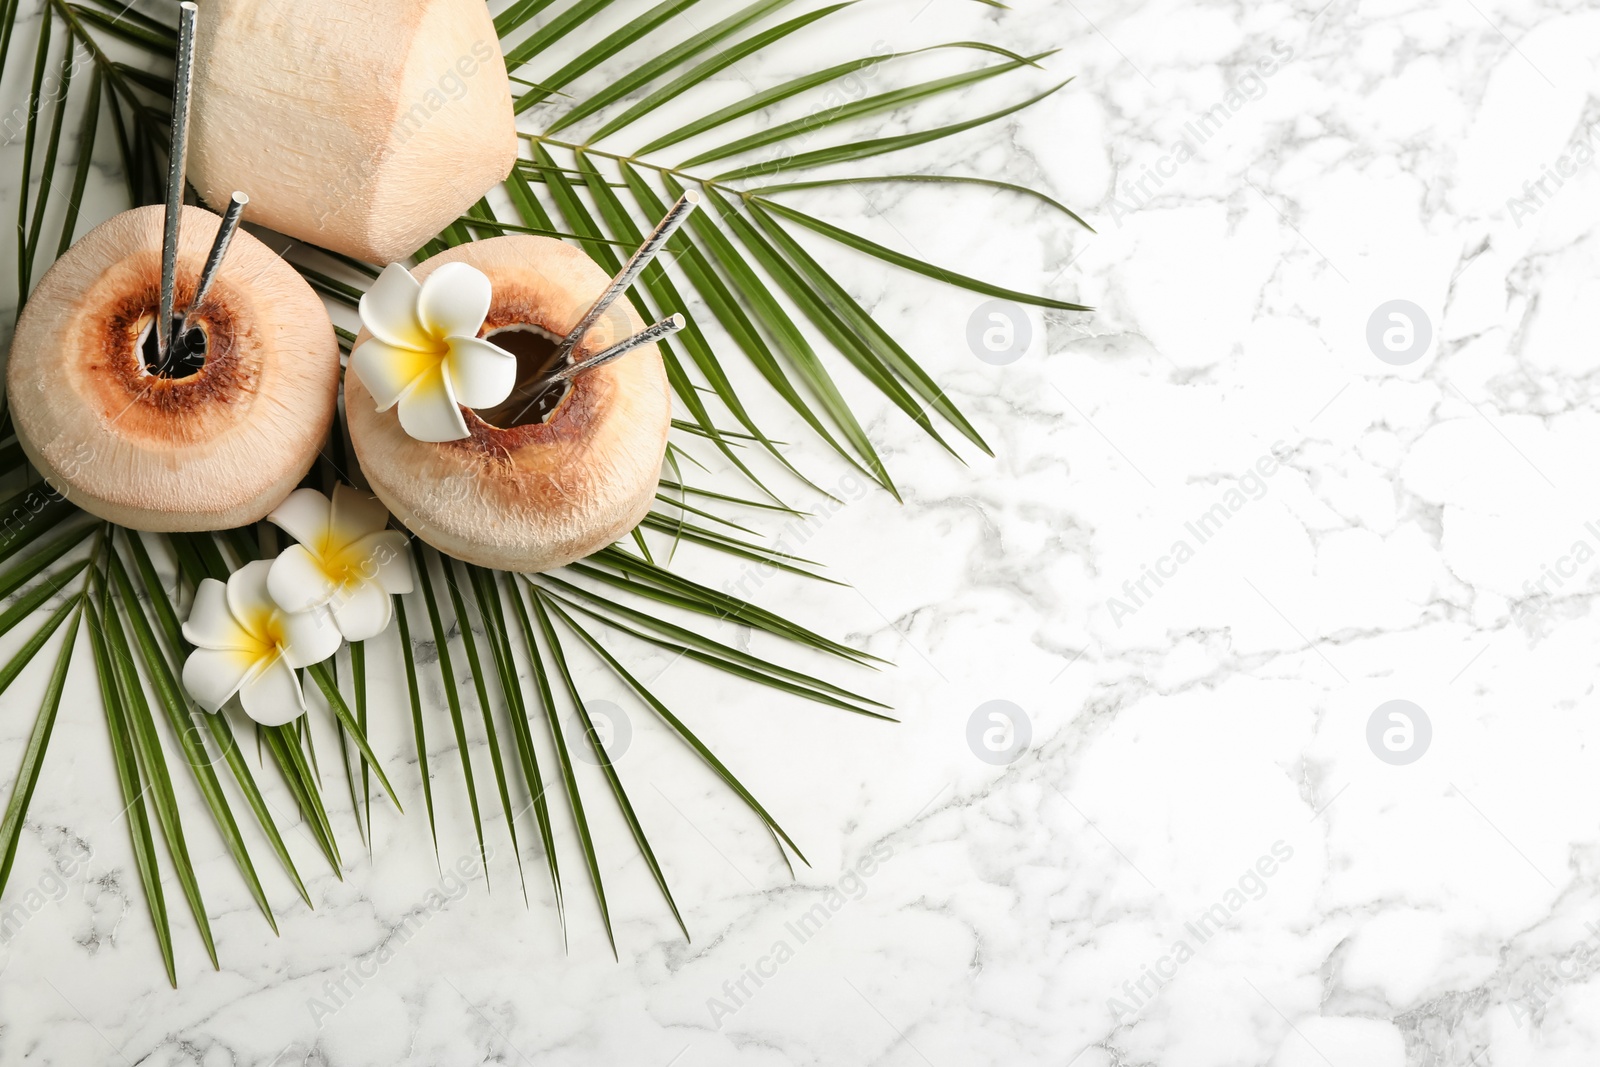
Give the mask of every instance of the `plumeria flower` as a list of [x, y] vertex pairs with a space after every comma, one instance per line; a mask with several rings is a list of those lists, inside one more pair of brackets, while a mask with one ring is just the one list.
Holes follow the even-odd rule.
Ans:
[[331, 499], [312, 488], [295, 489], [267, 518], [300, 542], [285, 549], [272, 563], [267, 586], [274, 600], [287, 611], [327, 610], [338, 630], [349, 641], [364, 641], [386, 630], [392, 615], [391, 594], [411, 592], [412, 583], [406, 534], [386, 529], [390, 512], [373, 496], [346, 484], [337, 484]]
[[401, 264], [391, 263], [359, 302], [361, 322], [372, 336], [353, 350], [349, 364], [375, 399], [380, 413], [398, 404], [402, 429], [419, 441], [440, 442], [468, 438], [469, 430], [459, 407], [488, 408], [505, 401], [516, 383], [517, 360], [510, 352], [475, 336], [485, 321], [491, 301], [491, 285], [487, 275], [465, 263], [444, 263], [419, 284]]
[[290, 722], [305, 711], [304, 695], [293, 669], [317, 663], [333, 655], [341, 643], [339, 632], [324, 612], [286, 613], [268, 594], [269, 561], [252, 561], [233, 573], [226, 584], [210, 577], [201, 581], [182, 633], [196, 648], [184, 664], [183, 685], [200, 705], [214, 714], [237, 692], [246, 714], [263, 725], [274, 726]]

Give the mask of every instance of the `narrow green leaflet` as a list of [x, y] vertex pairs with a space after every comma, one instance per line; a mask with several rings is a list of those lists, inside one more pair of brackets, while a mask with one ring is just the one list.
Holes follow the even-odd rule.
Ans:
[[[775, 247], [793, 266], [793, 271], [815, 290], [820, 303], [840, 319], [844, 328], [857, 338], [865, 350], [862, 358], [876, 358], [908, 384], [912, 390], [940, 415], [987, 455], [994, 455], [986, 442], [934, 380], [808, 252], [755, 202], [748, 204], [752, 215]], [[741, 236], [749, 236], [748, 227], [740, 226]]]
[[733, 181], [754, 176], [818, 167], [861, 159], [931, 143], [1004, 118], [1052, 95], [1073, 80], [1069, 78], [1036, 95], [1016, 104], [976, 118], [926, 131], [872, 139], [783, 156], [716, 175], [718, 181]]
[[503, 39], [522, 26], [552, 4], [555, 0], [517, 0], [496, 17], [494, 24], [498, 36]]
[[668, 49], [650, 58], [564, 114], [549, 127], [549, 132], [554, 132], [576, 123], [624, 98], [668, 71], [785, 5], [792, 0], [758, 0]]
[[113, 758], [121, 791], [123, 810], [129, 826], [137, 869], [151, 915], [169, 983], [176, 989], [177, 981], [171, 932], [156, 852], [144, 800], [144, 789], [102, 626], [94, 603], [84, 600], [84, 610], [88, 613], [90, 641], [100, 688], [102, 708], [106, 717]]
[[465, 651], [475, 693], [479, 703], [496, 782], [525, 900], [527, 893], [515, 823], [516, 814], [512, 804], [492, 708], [474, 634], [461, 593], [452, 561], [441, 554], [439, 560]]
[[414, 538], [411, 543], [415, 570], [423, 593], [438, 656], [441, 679], [454, 730], [456, 743], [486, 879], [488, 868], [488, 855], [483, 833], [481, 816], [457, 684], [448, 646], [448, 638], [437, 603], [429, 571], [428, 554]]
[[552, 601], [552, 608], [599, 658], [687, 742], [713, 770], [757, 815], [768, 828], [799, 856], [802, 862], [809, 864], [803, 853], [788, 834], [746, 788], [693, 732], [643, 685], [584, 628]]
[[[663, 0], [651, 8], [633, 15], [623, 26], [584, 51], [553, 73], [541, 78], [542, 85], [560, 89], [652, 33], [696, 4], [699, 0]], [[516, 100], [515, 111], [520, 114], [549, 96], [551, 89], [533, 89]]]
[[[551, 819], [544, 781], [532, 743], [527, 710], [501, 601], [491, 572], [477, 566], [467, 565], [478, 607], [500, 678], [503, 695], [506, 699], [517, 753], [549, 866], [556, 902], [561, 906], [561, 887]], [[505, 574], [508, 584], [511, 575]]]
[[[54, 115], [40, 174], [41, 190], [37, 198], [31, 227], [28, 231], [24, 257], [24, 271], [21, 283], [25, 289], [33, 270], [43, 228], [44, 217], [48, 199], [46, 194], [55, 171], [65, 118], [68, 110], [66, 105], [76, 64], [63, 61], [60, 65], [60, 82], [53, 109]], [[74, 36], [69, 28], [65, 38], [64, 57], [70, 57], [74, 46]], [[37, 106], [42, 108], [43, 102], [36, 97]]]
[[[124, 531], [124, 538], [166, 644], [165, 653], [154, 641], [147, 641], [149, 627], [142, 614], [129, 611], [135, 633], [146, 656], [146, 667], [157, 680], [158, 693], [173, 693], [177, 704], [168, 704], [168, 715], [178, 714], [172, 722], [192, 763], [199, 758], [209, 767], [202, 740], [188, 729], [178, 729], [178, 719], [203, 722], [229, 767], [270, 844], [302, 899], [310, 906], [311, 900], [264, 798], [223, 714], [209, 715], [196, 708], [181, 691], [175, 664], [190, 651], [183, 639], [172, 600], [161, 583], [142, 537], [133, 531]], [[224, 835], [241, 866], [254, 896], [261, 890], [252, 866], [235, 829], [223, 828]], [[223, 822], [232, 822], [225, 800], [221, 806]], [[210, 803], [211, 782], [205, 781], [201, 785]], [[269, 907], [264, 909], [269, 922], [277, 929]], [[113, 575], [121, 573], [120, 561], [113, 567]], [[124, 598], [131, 602], [134, 594], [125, 591]], [[258, 906], [265, 905], [264, 897], [257, 896]]]
[[438, 840], [427, 751], [426, 732], [423, 715], [411, 633], [403, 596], [395, 598], [395, 612], [410, 705], [419, 771], [432, 840], [437, 860], [438, 854]]
[[[899, 500], [899, 494], [886, 469], [851, 408], [803, 334], [751, 267], [728, 240], [709, 211], [699, 211], [690, 216], [688, 225], [706, 244], [727, 279], [748, 303], [757, 319], [819, 401], [833, 423], [865, 464], [869, 475]], [[675, 198], [683, 194], [684, 188], [671, 174], [663, 174], [662, 179], [668, 193]]]
[[752, 197], [752, 202], [773, 213], [796, 222], [833, 240], [896, 266], [973, 292], [1043, 307], [1069, 311], [1091, 311], [1090, 307], [1042, 296], [1028, 294], [998, 286], [929, 264], [919, 259], [900, 253], [829, 223], [772, 200]]
[[[566, 595], [551, 593], [553, 597], [575, 610], [591, 616], [620, 631], [747, 679], [826, 704], [874, 717], [888, 718], [870, 709], [889, 707], [818, 678], [771, 663], [661, 618], [657, 615], [637, 610], [552, 575], [542, 575], [538, 584]], [[578, 604], [573, 597], [582, 599], [586, 604]]]
[[80, 4], [66, 5], [79, 20], [111, 34], [129, 43], [140, 46], [161, 59], [170, 59], [176, 47], [176, 35], [146, 19], [122, 17], [133, 12], [119, 13], [116, 17]]
[[[345, 777], [352, 816], [357, 826], [358, 834], [367, 846], [370, 855], [372, 851], [372, 842], [368, 831], [370, 827], [370, 817], [363, 821], [361, 800], [357, 785], [357, 772], [350, 760], [350, 747], [347, 743], [347, 734], [340, 725], [336, 730], [342, 771]], [[303, 717], [295, 723], [302, 735], [309, 739], [310, 723]], [[332, 665], [336, 685], [338, 681], [337, 663]]]
[[265, 742], [297, 804], [308, 827], [336, 876], [342, 880], [342, 859], [332, 827], [313, 774], [293, 726], [257, 727], [257, 737]]
[[[547, 24], [539, 28], [517, 45], [505, 52], [504, 58], [506, 69], [513, 73], [519, 71], [522, 66], [549, 49], [556, 43], [610, 6], [613, 0], [578, 0]], [[525, 14], [520, 13], [515, 17], [518, 24], [527, 21], [533, 12]], [[519, 102], [517, 108], [519, 113], [527, 107]], [[543, 2], [539, 2], [538, 7], [548, 6]], [[502, 38], [508, 32], [501, 29]]]
[[894, 375], [890, 367], [830, 302], [818, 293], [816, 283], [782, 255], [714, 190], [707, 190], [707, 197], [745, 247], [822, 334], [868, 379], [951, 455], [960, 457], [934, 427], [925, 409]]
[[46, 620], [28, 641], [24, 643], [0, 669], [0, 693], [4, 693], [47, 642], [51, 636], [69, 616], [74, 603], [70, 600], [58, 607]]
[[[28, 239], [29, 191], [32, 176], [38, 113], [43, 107], [42, 85], [48, 63], [53, 20], [47, 15], [42, 19], [28, 101], [31, 114], [24, 133], [21, 174], [19, 190], [17, 231], [18, 307], [25, 303], [31, 286], [31, 245], [36, 244]], [[48, 182], [42, 182], [39, 194], [41, 204], [48, 188]]]
[[100, 586], [98, 618], [102, 627], [110, 668], [147, 796], [155, 814], [181, 887], [195, 920], [213, 968], [220, 969], [213, 937], [195, 869], [189, 853], [170, 773], [142, 683], [138, 676], [119, 616], [110, 599], [109, 584], [102, 573], [96, 572], [95, 581]]
[[[690, 939], [689, 932], [639, 820], [577, 688], [558, 637], [545, 610], [548, 601], [544, 593], [535, 587], [531, 587], [534, 596], [533, 605], [546, 639], [557, 671], [582, 723], [587, 740], [595, 757], [600, 764], [616, 801], [625, 818], [637, 846], [686, 939]], [[551, 611], [560, 612], [559, 606], [550, 604]]]
[[612, 546], [569, 566], [570, 570], [657, 601], [721, 620], [736, 621], [836, 656], [864, 664], [884, 661], [874, 656], [835, 642], [742, 599], [698, 583], [636, 557], [617, 546]]
[[81, 594], [71, 599], [45, 626], [52, 634], [69, 610], [71, 619], [19, 767], [13, 779], [12, 792], [0, 824], [0, 890], [8, 882], [27, 810], [35, 790], [56, 719], [82, 615]]
[[[590, 138], [591, 142], [603, 139], [653, 111], [660, 106], [704, 82], [714, 75], [812, 23], [849, 6], [854, 0], [844, 1], [804, 14], [738, 43], [711, 57], [645, 97], [605, 124]], [[674, 143], [670, 139], [651, 143], [640, 150], [640, 154]], [[547, 132], [554, 132], [566, 124], [571, 117], [571, 112]], [[756, 4], [745, 10], [749, 11], [763, 5]], [[586, 105], [580, 105], [574, 111], [582, 110]]]
[[845, 122], [908, 105], [917, 101], [961, 89], [1026, 65], [1037, 65], [1038, 61], [1055, 53], [1049, 51], [964, 73], [932, 80], [814, 111], [796, 119], [775, 125], [696, 154], [682, 161], [681, 166], [687, 168], [723, 159], [798, 136], [806, 135], [827, 126]]
[[23, 620], [31, 618], [34, 612], [63, 589], [67, 583], [88, 565], [88, 560], [81, 560], [64, 569], [56, 572], [20, 598], [0, 615], [0, 636], [8, 632]]
[[745, 195], [769, 196], [779, 192], [827, 188], [849, 187], [882, 183], [899, 183], [966, 184], [1007, 191], [1039, 200], [1091, 232], [1097, 232], [1081, 216], [1059, 201], [1041, 191], [1014, 183], [984, 177], [935, 174], [900, 174], [834, 178], [772, 184], [744, 190]]
[[[363, 735], [368, 734], [368, 705], [365, 642], [352, 642], [349, 647], [352, 667], [354, 693], [356, 704], [356, 721]], [[370, 766], [363, 761], [361, 769], [363, 820], [368, 832], [367, 838], [370, 853], [372, 845], [370, 832], [371, 814]]]
[[[968, 48], [999, 54], [1013, 60], [1022, 59], [1017, 54], [995, 46], [973, 42], [953, 42], [900, 53], [888, 52], [874, 53], [808, 73], [768, 89], [752, 94], [655, 139], [638, 149], [637, 155], [643, 156], [725, 124], [731, 121], [852, 75], [864, 75], [878, 65], [888, 61], [942, 48]], [[849, 5], [837, 4], [796, 20], [794, 29]]]
[[326, 663], [317, 663], [306, 668], [306, 672], [316, 682], [341, 725], [351, 736], [360, 752], [365, 763], [370, 766], [397, 810], [403, 810], [398, 798], [379, 762], [369, 745], [364, 731], [354, 717], [339, 691], [336, 683]]
[[[511, 582], [508, 589], [533, 672], [541, 707], [545, 713], [559, 769], [604, 926], [615, 957], [617, 953], [616, 942], [592, 836], [576, 779], [571, 755], [568, 749], [541, 647], [535, 636], [523, 590]], [[548, 627], [548, 618], [540, 615], [541, 632]]]
[[[56, 254], [58, 258], [65, 253], [73, 240], [92, 162], [92, 152], [79, 150]], [[94, 145], [97, 132], [104, 82], [103, 71], [97, 67], [93, 73], [83, 111], [84, 117], [79, 129], [79, 145]], [[61, 107], [65, 109], [67, 96], [63, 93]]]

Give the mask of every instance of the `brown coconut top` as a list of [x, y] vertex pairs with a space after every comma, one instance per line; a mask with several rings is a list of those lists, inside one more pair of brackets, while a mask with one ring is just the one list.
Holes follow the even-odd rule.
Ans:
[[[304, 473], [329, 428], [336, 401], [339, 350], [324, 308], [304, 280], [273, 251], [245, 231], [236, 233], [215, 283], [194, 316], [208, 337], [206, 363], [189, 377], [161, 377], [146, 368], [141, 341], [153, 327], [159, 306], [163, 209], [155, 205], [121, 213], [83, 236], [42, 278], [19, 318], [7, 369], [8, 397], [21, 440], [44, 471], [68, 482], [58, 488], [87, 498], [91, 511], [124, 520], [119, 511], [171, 513], [182, 529], [185, 514], [218, 528], [256, 520], [278, 502], [260, 500], [288, 477], [290, 486]], [[175, 308], [188, 307], [220, 219], [204, 209], [185, 207], [182, 215]]]
[[[378, 496], [419, 536], [450, 554], [516, 570], [542, 570], [572, 561], [618, 539], [641, 520], [654, 497], [670, 423], [670, 393], [658, 346], [648, 345], [581, 375], [547, 421], [505, 427], [493, 426], [470, 410], [464, 412], [470, 436], [459, 441], [432, 443], [412, 439], [400, 426], [396, 409], [380, 413], [356, 374], [346, 376], [346, 415], [361, 465]], [[579, 250], [557, 240], [534, 236], [505, 236], [459, 246], [436, 255], [412, 272], [419, 281], [446, 262], [467, 262], [489, 276], [494, 295], [481, 336], [515, 325], [533, 325], [560, 337], [572, 329], [610, 280], [603, 270]], [[623, 298], [587, 334], [579, 355], [593, 354], [643, 328], [642, 321]]]

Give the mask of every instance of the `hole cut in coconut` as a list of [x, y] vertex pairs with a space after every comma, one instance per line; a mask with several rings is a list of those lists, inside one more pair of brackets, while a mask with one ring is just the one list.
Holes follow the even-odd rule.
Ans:
[[506, 400], [494, 408], [476, 411], [477, 416], [490, 425], [500, 429], [547, 422], [558, 409], [570, 391], [570, 383], [562, 382], [539, 391], [547, 376], [557, 369], [557, 354], [562, 337], [540, 326], [528, 323], [519, 323], [491, 330], [483, 337], [517, 357], [517, 381]]
[[160, 353], [154, 315], [145, 326], [138, 343], [141, 359], [147, 373], [171, 380], [188, 378], [197, 373], [205, 363], [209, 341], [206, 330], [198, 322], [184, 332], [182, 316], [173, 316], [171, 330], [171, 351], [168, 359], [163, 359]]

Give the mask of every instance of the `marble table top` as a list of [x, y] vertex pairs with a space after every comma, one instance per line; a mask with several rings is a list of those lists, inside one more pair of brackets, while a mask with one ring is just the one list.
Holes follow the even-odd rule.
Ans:
[[[882, 164], [882, 173], [941, 170], [1031, 184], [1084, 214], [1091, 234], [1037, 201], [976, 187], [900, 185], [794, 195], [794, 203], [899, 250], [1003, 284], [1095, 306], [1093, 314], [1038, 312], [912, 277], [819, 241], [814, 249], [944, 385], [996, 451], [951, 458], [859, 380], [850, 390], [905, 499], [866, 489], [765, 392], [750, 395], [814, 477], [844, 502], [798, 529], [759, 519], [763, 540], [803, 547], [848, 588], [732, 571], [717, 557], [688, 557], [688, 574], [739, 582], [752, 598], [894, 662], [843, 679], [896, 708], [900, 725], [864, 720], [636, 651], [639, 667], [769, 807], [810, 859], [791, 876], [760, 824], [688, 751], [609, 682], [633, 736], [618, 762], [693, 936], [685, 942], [613, 810], [592, 805], [618, 939], [614, 959], [564, 825], [568, 887], [565, 944], [540, 855], [524, 844], [527, 904], [501, 818], [485, 821], [493, 852], [485, 878], [446, 730], [432, 734], [440, 859], [434, 861], [404, 714], [373, 727], [408, 814], [374, 804], [372, 852], [351, 843], [341, 881], [293, 834], [315, 910], [263, 864], [282, 935], [263, 924], [219, 839], [191, 826], [223, 965], [212, 972], [171, 880], [180, 987], [162, 975], [92, 691], [72, 689], [0, 912], [23, 914], [0, 954], [0, 1062], [59, 1065], [500, 1064], [1295, 1067], [1586, 1067], [1600, 1061], [1600, 735], [1593, 666], [1600, 639], [1600, 421], [1593, 403], [1600, 331], [1600, 12], [1579, 0], [1453, 0], [1449, 3], [1017, 0], [1008, 11], [963, 0], [868, 0], [799, 43], [750, 60], [716, 88], [730, 100], [837, 55], [971, 39], [1054, 54], [1035, 69], [927, 107], [926, 126], [1001, 106], [1075, 75], [1062, 91], [996, 124]], [[10, 774], [30, 724], [40, 681], [0, 700], [0, 769]], [[121, 209], [115, 147], [104, 140], [83, 209], [86, 224]], [[941, 52], [884, 79], [970, 68], [978, 58]], [[890, 113], [851, 129], [902, 132], [907, 117]], [[6, 70], [6, 102], [23, 99], [25, 69]], [[15, 216], [16, 180], [6, 179], [0, 217]], [[17, 31], [28, 57], [37, 18]], [[404, 700], [387, 682], [373, 704]]]

